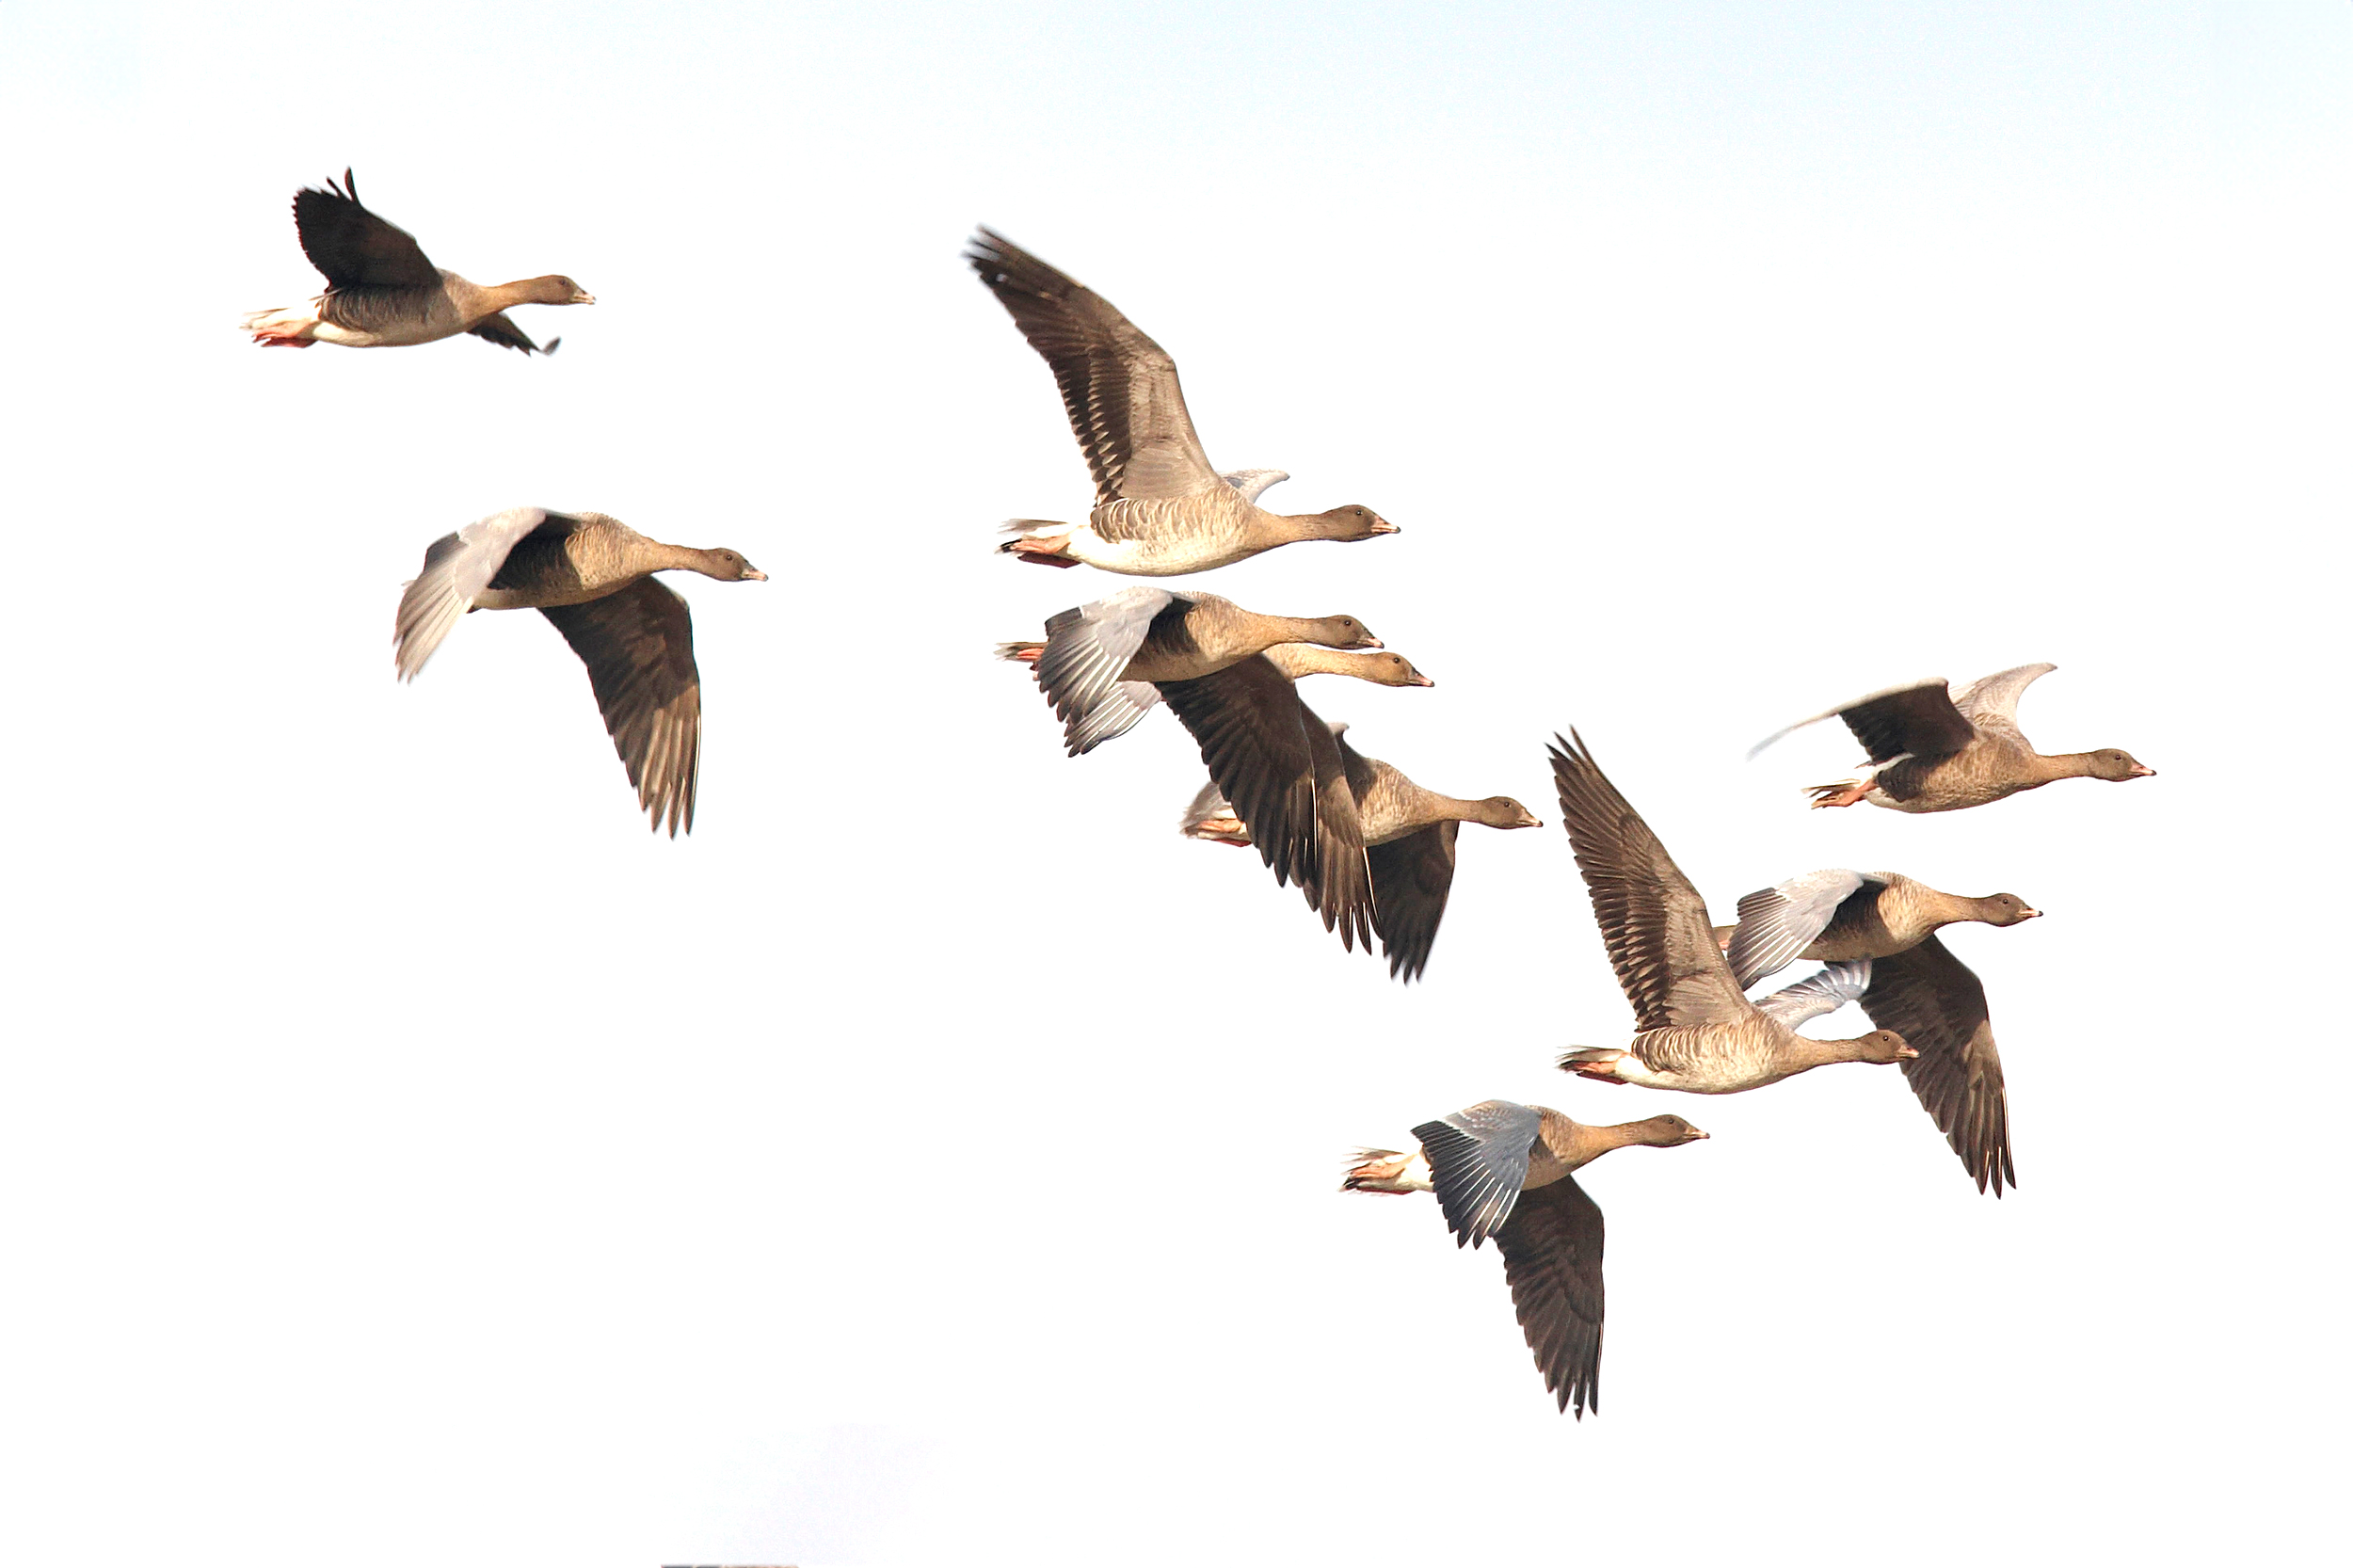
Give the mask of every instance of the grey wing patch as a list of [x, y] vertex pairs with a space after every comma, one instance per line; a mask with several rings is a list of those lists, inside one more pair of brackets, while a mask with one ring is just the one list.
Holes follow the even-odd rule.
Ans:
[[654, 831], [661, 832], [666, 816], [670, 836], [693, 826], [698, 773], [700, 714], [699, 678], [693, 653], [691, 621], [685, 600], [649, 575], [618, 591], [583, 604], [541, 608], [585, 665], [605, 725]]
[[1807, 978], [1756, 1000], [1757, 1010], [1791, 1031], [1810, 1020], [1834, 1012], [1849, 1002], [1861, 1000], [1871, 980], [1874, 961], [1869, 959], [1833, 963]]
[[2023, 740], [2015, 716], [2017, 705], [2026, 686], [2058, 667], [2055, 664], [2041, 663], [2016, 667], [1989, 675], [1973, 681], [1953, 698], [1954, 706], [1977, 727], [2003, 731], [2012, 738]]
[[1982, 1192], [2017, 1186], [2009, 1136], [2005, 1080], [1982, 983], [1932, 935], [1909, 951], [1877, 961], [1875, 979], [1861, 1000], [1876, 1026], [1899, 1032], [1919, 1055], [1901, 1064], [1906, 1079]]
[[1165, 590], [1138, 586], [1056, 615], [1046, 623], [1046, 642], [1035, 666], [1036, 680], [1056, 715], [1064, 722], [1066, 749], [1074, 758], [1127, 731], [1147, 713], [1158, 694], [1148, 683], [1125, 681], [1120, 678], [1144, 643], [1155, 618], [1180, 599]]
[[1746, 756], [1752, 760], [1765, 749], [1797, 730], [1831, 718], [1844, 716], [1850, 711], [1888, 698], [1931, 688], [1944, 688], [1946, 684], [1945, 678], [1938, 677], [1897, 684], [1881, 689], [1785, 726], [1753, 745]]
[[1827, 929], [1840, 905], [1868, 881], [1861, 872], [1839, 868], [1812, 872], [1743, 896], [1737, 905], [1737, 923], [1726, 952], [1735, 983], [1744, 990], [1794, 961]]
[[1432, 1169], [1433, 1189], [1450, 1231], [1456, 1236], [1458, 1246], [1478, 1246], [1503, 1225], [1520, 1196], [1527, 1178], [1529, 1153], [1541, 1127], [1541, 1113], [1532, 1107], [1493, 1099], [1413, 1128]]
[[552, 339], [542, 349], [504, 312], [496, 312], [468, 329], [470, 333], [498, 345], [529, 354], [552, 355], [560, 346], [561, 337]]
[[1599, 1208], [1571, 1176], [1527, 1193], [1497, 1235], [1518, 1320], [1545, 1384], [1563, 1412], [1598, 1410], [1598, 1369], [1603, 1335], [1605, 1299], [1603, 1274], [1604, 1222]]
[[396, 615], [395, 644], [396, 669], [401, 680], [413, 680], [477, 596], [489, 584], [517, 543], [558, 516], [537, 507], [510, 508], [485, 518], [430, 545], [419, 576], [406, 585]]
[[1288, 472], [1270, 468], [1256, 468], [1236, 471], [1220, 475], [1221, 479], [1239, 492], [1243, 500], [1254, 504], [1268, 489], [1291, 478]]

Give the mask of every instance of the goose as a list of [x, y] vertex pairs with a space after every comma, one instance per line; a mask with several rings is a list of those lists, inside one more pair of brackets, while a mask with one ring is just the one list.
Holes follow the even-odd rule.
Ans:
[[1381, 1149], [1361, 1150], [1345, 1176], [1341, 1190], [1383, 1193], [1433, 1192], [1459, 1248], [1496, 1240], [1519, 1322], [1546, 1385], [1562, 1413], [1598, 1411], [1598, 1369], [1604, 1324], [1604, 1216], [1572, 1174], [1612, 1149], [1633, 1146], [1674, 1147], [1710, 1136], [1679, 1116], [1669, 1114], [1614, 1126], [1588, 1126], [1548, 1108], [1492, 1099], [1413, 1128], [1420, 1146], [1411, 1154]]
[[585, 666], [606, 727], [654, 831], [693, 829], [699, 754], [700, 696], [687, 602], [650, 574], [689, 569], [721, 582], [765, 581], [767, 576], [731, 549], [696, 549], [656, 541], [599, 512], [561, 513], [523, 506], [495, 513], [430, 545], [419, 576], [405, 586], [395, 624], [395, 665], [400, 680], [413, 680], [462, 615], [476, 610], [537, 609], [552, 623]]
[[[1315, 674], [1338, 674], [1384, 686], [1430, 688], [1436, 684], [1401, 655], [1387, 651], [1369, 652], [1348, 651], [1305, 642], [1275, 644], [1259, 655], [1275, 665], [1292, 682]], [[1086, 738], [1076, 756], [1123, 733], [1139, 722], [1161, 700], [1158, 686], [1149, 681], [1121, 681], [1114, 696], [1091, 712], [1083, 727]], [[998, 643], [995, 652], [1000, 659], [1027, 665], [1034, 672], [1048, 646], [1045, 641], [1031, 639]]]
[[1989, 804], [2062, 778], [2089, 777], [2116, 782], [2154, 776], [2154, 772], [2120, 748], [2048, 755], [2038, 753], [2020, 731], [2014, 713], [2025, 688], [2058, 666], [2043, 662], [1987, 675], [1952, 696], [1945, 678], [1934, 678], [1883, 689], [1785, 727], [1750, 749], [1751, 759], [1792, 731], [1833, 716], [1842, 718], [1869, 754], [1852, 778], [1809, 788], [1815, 808], [1846, 807], [1866, 800], [1877, 806], [1912, 813], [1949, 811]]
[[552, 275], [486, 286], [434, 265], [411, 235], [360, 204], [349, 168], [340, 186], [330, 178], [324, 189], [304, 186], [293, 197], [297, 233], [307, 257], [327, 280], [328, 288], [306, 305], [248, 312], [241, 324], [258, 344], [300, 348], [318, 341], [356, 347], [413, 345], [468, 333], [524, 353], [553, 353], [562, 340], [552, 338], [542, 350], [504, 312], [512, 306], [593, 304], [595, 298], [567, 276]]
[[1350, 504], [1313, 514], [1287, 515], [1265, 511], [1256, 502], [1266, 488], [1289, 477], [1280, 470], [1255, 469], [1222, 474], [1210, 465], [1188, 414], [1173, 359], [1105, 299], [984, 226], [971, 240], [965, 258], [1051, 369], [1096, 487], [1096, 505], [1082, 525], [1022, 519], [1005, 525], [1013, 536], [998, 550], [1034, 564], [1067, 567], [1084, 564], [1125, 575], [1167, 576], [1213, 569], [1288, 543], [1314, 538], [1353, 542], [1400, 531], [1366, 506]]
[[1801, 1035], [1774, 1008], [1751, 1001], [1737, 985], [1714, 936], [1704, 902], [1644, 821], [1603, 774], [1575, 730], [1548, 750], [1567, 833], [1618, 980], [1637, 1014], [1636, 1033], [1629, 1048], [1574, 1048], [1559, 1059], [1561, 1069], [1601, 1081], [1713, 1095], [1752, 1091], [1819, 1065], [1846, 1062], [1891, 1064], [1918, 1055], [1899, 1033], [1883, 1028], [1853, 1039], [1820, 1040]]
[[[1348, 947], [1369, 931], [1379, 936], [1393, 977], [1409, 984], [1423, 972], [1450, 891], [1459, 823], [1473, 822], [1504, 830], [1541, 824], [1520, 803], [1505, 795], [1465, 800], [1426, 790], [1387, 763], [1362, 756], [1342, 737], [1347, 726], [1327, 724], [1302, 701], [1279, 672], [1247, 661], [1205, 679], [1163, 685], [1161, 695], [1199, 744], [1213, 783], [1248, 841], [1256, 843], [1280, 881], [1295, 881]], [[1321, 873], [1330, 863], [1344, 865], [1350, 888], [1356, 885], [1359, 859], [1369, 903], [1356, 921], [1337, 919], [1335, 889]]]
[[[999, 656], [1029, 664], [1056, 716], [1064, 720], [1066, 752], [1078, 757], [1134, 728], [1160, 698], [1156, 683], [1205, 676], [1281, 645], [1305, 643], [1330, 649], [1381, 649], [1384, 646], [1353, 616], [1298, 617], [1255, 614], [1217, 595], [1177, 592], [1138, 585], [1055, 615], [1046, 622], [1044, 641], [1000, 644]], [[1433, 685], [1401, 657], [1362, 663], [1327, 660], [1305, 653], [1284, 656], [1294, 667], [1353, 675], [1389, 684]]]
[[1910, 949], [1948, 924], [1974, 922], [2007, 928], [2041, 916], [2041, 912], [2010, 892], [1976, 897], [1949, 894], [1898, 873], [1825, 868], [1745, 895], [1737, 904], [1737, 924], [1716, 929], [1737, 985], [1745, 989], [1797, 959], [1827, 961], [1890, 957]]

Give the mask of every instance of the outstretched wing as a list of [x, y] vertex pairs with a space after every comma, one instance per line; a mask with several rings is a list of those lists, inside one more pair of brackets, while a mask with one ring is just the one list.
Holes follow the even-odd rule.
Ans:
[[1833, 1013], [1849, 1002], [1862, 1000], [1871, 980], [1873, 960], [1834, 962], [1803, 980], [1756, 1000], [1757, 1010], [1792, 1031], [1810, 1019]]
[[1503, 1100], [1489, 1100], [1413, 1128], [1433, 1172], [1433, 1187], [1450, 1231], [1456, 1236], [1458, 1246], [1481, 1244], [1502, 1225], [1520, 1197], [1528, 1175], [1529, 1153], [1541, 1127], [1541, 1112], [1533, 1108]]
[[1797, 959], [1831, 923], [1842, 903], [1867, 885], [1879, 886], [1862, 873], [1842, 868], [1811, 872], [1743, 896], [1737, 904], [1737, 923], [1725, 953], [1736, 982], [1743, 990]]
[[1445, 912], [1455, 870], [1459, 823], [1449, 820], [1368, 849], [1374, 900], [1375, 922], [1393, 977], [1409, 983], [1422, 975]]
[[1841, 717], [1863, 744], [1872, 762], [1883, 763], [1907, 755], [1929, 761], [1958, 752], [1974, 738], [1975, 729], [1952, 703], [1945, 678], [1936, 678], [1884, 689], [1790, 724], [1756, 744], [1749, 752], [1750, 759], [1795, 730], [1833, 716]]
[[1067, 751], [1074, 757], [1125, 732], [1144, 718], [1156, 697], [1149, 683], [1123, 681], [1121, 678], [1160, 614], [1179, 602], [1179, 597], [1157, 588], [1135, 586], [1051, 616], [1046, 624], [1046, 644], [1034, 665], [1036, 680], [1057, 716], [1064, 722]]
[[400, 290], [440, 287], [440, 275], [411, 235], [360, 205], [349, 168], [341, 186], [329, 179], [325, 189], [306, 187], [296, 192], [294, 209], [299, 240], [308, 258], [334, 290]]
[[1704, 901], [1636, 810], [1603, 775], [1573, 729], [1568, 740], [1557, 736], [1549, 753], [1566, 829], [1614, 969], [1638, 1016], [1638, 1031], [1732, 1021], [1752, 1013], [1717, 944]]
[[561, 337], [552, 339], [542, 349], [504, 312], [496, 312], [468, 329], [470, 333], [500, 346], [520, 351], [526, 354], [536, 353], [551, 355], [560, 346]]
[[413, 679], [480, 593], [492, 582], [518, 542], [544, 528], [563, 536], [579, 526], [575, 519], [534, 506], [496, 512], [429, 546], [419, 576], [406, 586], [396, 615], [396, 666], [401, 680]]
[[1299, 699], [1293, 684], [1263, 656], [1255, 656], [1197, 680], [1160, 682], [1158, 689], [1198, 744], [1212, 779], [1247, 828], [1263, 859], [1282, 882], [1296, 884], [1346, 946], [1370, 941], [1374, 895], [1353, 797], [1332, 730]]
[[1572, 1176], [1524, 1193], [1497, 1235], [1519, 1322], [1546, 1384], [1565, 1413], [1574, 1406], [1577, 1416], [1598, 1408], [1598, 1372], [1604, 1323], [1603, 1254], [1605, 1235], [1602, 1212]]
[[693, 826], [699, 753], [700, 702], [688, 605], [678, 594], [649, 575], [610, 595], [582, 604], [541, 608], [585, 665], [604, 723], [655, 831], [661, 831], [666, 815], [670, 836]]
[[965, 258], [1015, 320], [1025, 338], [1050, 366], [1096, 487], [1097, 504], [1120, 498], [1163, 498], [1191, 494], [1225, 484], [1203, 452], [1185, 406], [1174, 360], [1103, 297], [984, 227], [969, 242]]
[[1991, 1187], [1995, 1196], [2017, 1184], [2009, 1141], [2004, 1078], [1981, 982], [1932, 935], [1908, 951], [1875, 961], [1872, 982], [1861, 1000], [1876, 1026], [1899, 1032], [1919, 1055], [1900, 1064], [1914, 1092], [1982, 1192]]
[[1978, 728], [2000, 730], [2014, 739], [2024, 742], [2015, 716], [2016, 707], [2026, 686], [2058, 667], [2054, 664], [2042, 663], [2011, 668], [1977, 679], [1953, 698], [1955, 707]]

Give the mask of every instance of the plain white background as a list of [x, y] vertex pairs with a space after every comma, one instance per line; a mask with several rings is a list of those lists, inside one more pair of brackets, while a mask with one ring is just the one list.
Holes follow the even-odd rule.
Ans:
[[[2343, 1008], [2333, 1001], [2347, 399], [2347, 5], [63, 6], [0, 9], [10, 679], [8, 1017], [0, 1128], [9, 1560], [379, 1564], [1335, 1563], [1445, 1557], [1833, 1563], [2252, 1560], [2315, 1548], [2341, 1435]], [[1081, 515], [1090, 490], [1045, 369], [956, 258], [984, 220], [1106, 293], [1174, 353], [1212, 459], [1291, 470], [1284, 506], [1374, 505], [1401, 537], [1279, 551], [1206, 584], [1261, 610], [1360, 615], [1438, 689], [1310, 688], [1365, 749], [1452, 793], [1518, 795], [1545, 828], [1463, 834], [1461, 873], [1426, 984], [1408, 989], [1337, 946], [1252, 857], [1176, 836], [1199, 762], [1167, 716], [1074, 763], [1028, 682], [986, 649], [1119, 581], [992, 558], [999, 518]], [[1548, 1064], [1629, 1027], [1556, 821], [1541, 744], [1573, 723], [1711, 899], [1842, 863], [2030, 899], [2048, 920], [1952, 939], [1987, 982], [2009, 1074], [2021, 1191], [1980, 1198], [1895, 1073], [1843, 1066], [1721, 1102], [1583, 1084]], [[392, 679], [392, 607], [432, 537], [510, 504], [602, 508], [662, 538], [744, 551], [769, 584], [689, 580], [708, 712], [699, 829], [677, 843], [644, 831], [574, 659], [536, 616], [472, 616], [412, 688]], [[1428, 1202], [1337, 1196], [1341, 1155], [1487, 1096], [1545, 1101], [1590, 1121], [1683, 1112], [1712, 1143], [1614, 1156], [1588, 1177], [1611, 1224], [1603, 1413], [1576, 1424], [1542, 1394], [1492, 1255], [1455, 1252]], [[2049, 659], [2021, 717], [2046, 748], [2129, 747], [2157, 780], [2072, 784], [1947, 818], [1804, 810], [1799, 791], [1854, 760], [1834, 725], [1742, 764], [1753, 739], [1875, 685]], [[313, 294], [286, 198], [350, 164], [369, 202], [476, 280], [568, 271], [601, 303], [518, 316], [565, 351], [542, 362], [468, 340], [395, 352], [254, 349], [235, 317]]]

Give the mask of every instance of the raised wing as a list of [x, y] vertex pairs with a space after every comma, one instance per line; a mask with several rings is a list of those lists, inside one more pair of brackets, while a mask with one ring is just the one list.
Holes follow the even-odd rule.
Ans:
[[1952, 704], [1945, 678], [1934, 678], [1881, 690], [1788, 725], [1750, 748], [1750, 759], [1795, 730], [1834, 716], [1842, 718], [1865, 747], [1871, 761], [1884, 763], [1907, 755], [1929, 761], [1961, 750], [1975, 736], [1974, 728]]
[[698, 770], [700, 713], [699, 685], [686, 600], [649, 575], [610, 595], [582, 604], [541, 608], [585, 665], [604, 723], [655, 831], [661, 831], [666, 815], [670, 836], [692, 828]]
[[551, 355], [560, 346], [561, 337], [552, 339], [542, 349], [504, 312], [497, 312], [488, 317], [468, 330], [472, 333], [500, 346], [520, 351], [526, 354], [536, 353]]
[[1842, 868], [1812, 872], [1743, 896], [1737, 904], [1737, 923], [1725, 953], [1736, 982], [1743, 990], [1796, 960], [1828, 927], [1842, 903], [1866, 886], [1879, 886], [1862, 873]]
[[1541, 1127], [1541, 1112], [1533, 1108], [1503, 1100], [1489, 1100], [1413, 1128], [1432, 1170], [1433, 1190], [1450, 1231], [1456, 1236], [1458, 1246], [1481, 1244], [1502, 1225], [1520, 1196], [1528, 1175], [1529, 1153]]
[[1374, 920], [1393, 977], [1410, 983], [1423, 973], [1445, 911], [1455, 869], [1459, 823], [1449, 820], [1367, 849], [1373, 892]]
[[1556, 1394], [1561, 1410], [1574, 1409], [1579, 1420], [1587, 1410], [1598, 1410], [1598, 1373], [1604, 1321], [1603, 1252], [1605, 1236], [1602, 1213], [1572, 1176], [1524, 1193], [1497, 1235], [1519, 1322], [1549, 1392]]
[[1174, 360], [1106, 299], [984, 227], [969, 243], [965, 258], [1012, 316], [1025, 338], [1049, 365], [1096, 487], [1097, 504], [1122, 498], [1166, 498], [1195, 493], [1224, 485], [1202, 448], [1188, 414]]
[[1148, 683], [1125, 681], [1120, 679], [1161, 613], [1187, 600], [1161, 589], [1135, 586], [1051, 616], [1046, 624], [1046, 644], [1035, 664], [1035, 678], [1057, 717], [1064, 721], [1066, 750], [1074, 758], [1125, 732], [1142, 720], [1158, 696]]
[[1803, 980], [1758, 1000], [1755, 1005], [1759, 1011], [1792, 1031], [1810, 1019], [1835, 1012], [1849, 1002], [1861, 1000], [1871, 980], [1873, 960], [1834, 962]]
[[510, 508], [482, 519], [429, 546], [419, 576], [406, 586], [396, 615], [395, 646], [396, 667], [401, 680], [412, 680], [481, 592], [488, 585], [519, 541], [543, 528], [568, 534], [577, 524], [574, 519], [536, 507]]
[[1906, 952], [1876, 961], [1871, 984], [1860, 1000], [1876, 1026], [1899, 1032], [1919, 1055], [1900, 1064], [1916, 1095], [1982, 1192], [1990, 1186], [1995, 1196], [2017, 1183], [2009, 1147], [2004, 1079], [1981, 982], [1932, 935]]
[[1567, 740], [1557, 736], [1549, 753], [1566, 829], [1614, 969], [1643, 1031], [1733, 1021], [1753, 1012], [1716, 943], [1704, 901], [1641, 818], [1604, 776], [1573, 730]]
[[440, 275], [411, 235], [365, 208], [359, 200], [349, 168], [340, 187], [330, 178], [325, 189], [306, 187], [296, 192], [293, 205], [299, 240], [307, 256], [334, 290], [402, 290], [440, 287]]
[[2012, 668], [1977, 679], [1953, 698], [1955, 707], [1978, 728], [2001, 730], [2015, 739], [2024, 740], [2015, 718], [2015, 709], [2026, 686], [2058, 667], [2055, 664], [2041, 663]]

